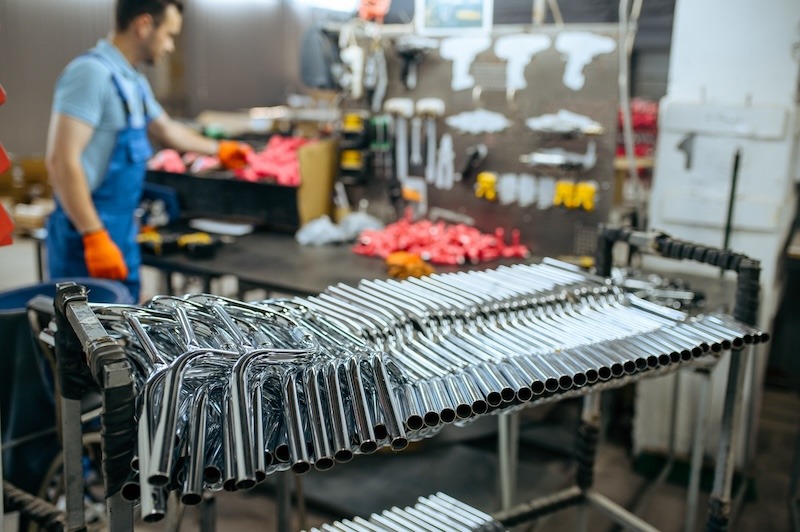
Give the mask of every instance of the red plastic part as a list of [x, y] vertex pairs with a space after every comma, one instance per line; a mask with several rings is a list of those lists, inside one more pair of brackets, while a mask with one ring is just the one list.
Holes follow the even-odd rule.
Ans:
[[0, 173], [6, 172], [11, 165], [11, 163], [7, 153], [4, 148], [2, 144], [0, 144]]
[[0, 83], [0, 105], [2, 105], [5, 103], [6, 99], [6, 93], [2, 85]]
[[4, 207], [0, 204], [0, 246], [3, 246], [12, 244], [12, 236], [14, 226], [13, 222]]

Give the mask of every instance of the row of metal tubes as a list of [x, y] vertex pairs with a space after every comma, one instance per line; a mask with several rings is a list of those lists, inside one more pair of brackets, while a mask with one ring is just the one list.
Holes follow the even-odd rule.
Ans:
[[[180, 329], [185, 331], [184, 340], [188, 346], [199, 345], [188, 321], [186, 312], [179, 308], [174, 308], [178, 318], [185, 325]], [[236, 329], [234, 336], [242, 340], [243, 336], [241, 332], [233, 321], [224, 311], [220, 312], [220, 308], [216, 307], [217, 314], [223, 319], [229, 329]], [[155, 473], [156, 477], [151, 479], [156, 481], [157, 484], [163, 484], [166, 479], [166, 475], [159, 473], [164, 473], [164, 470], [168, 470], [169, 461], [164, 462], [163, 460], [159, 463], [165, 463], [168, 465], [161, 471]], [[242, 449], [241, 438], [234, 436], [237, 446], [237, 458], [241, 461], [245, 454]], [[170, 416], [172, 412], [170, 408], [166, 408], [161, 411], [167, 419], [165, 423], [168, 427], [171, 423]], [[165, 390], [166, 394], [175, 389], [175, 386], [169, 386], [170, 382]], [[152, 343], [146, 341], [147, 337], [145, 333], [143, 343], [152, 347]], [[162, 448], [156, 442], [156, 454]], [[232, 434], [241, 434], [242, 430], [235, 430]], [[234, 420], [239, 419], [239, 416], [234, 416]], [[167, 429], [168, 433], [172, 431]]]
[[[516, 359], [524, 360], [529, 356], [541, 356], [545, 354], [511, 349], [501, 342], [493, 342], [491, 338], [483, 335], [478, 343], [460, 342], [465, 338], [447, 337], [439, 343], [427, 342], [423, 339], [410, 345], [393, 347], [389, 350], [412, 374], [424, 377], [431, 377], [487, 362], [509, 362], [513, 364]], [[673, 358], [680, 356], [685, 359], [702, 354], [707, 348], [719, 352], [717, 347], [709, 347], [708, 341], [716, 346], [717, 333], [701, 322], [691, 324], [684, 322], [674, 326], [608, 342], [587, 344], [582, 346], [566, 347], [574, 350], [580, 359], [584, 349], [590, 346], [613, 357], [609, 350], [610, 346], [628, 348], [641, 352], [642, 361], [636, 362], [640, 368], [644, 365], [652, 367], [668, 362], [662, 357], [660, 361], [656, 353], [666, 351]], [[488, 360], [485, 356], [487, 351], [495, 357]], [[684, 343], [699, 344], [690, 346], [691, 350]], [[559, 365], [556, 358], [554, 364]], [[544, 364], [548, 364], [548, 360], [544, 360]]]
[[[542, 373], [540, 366], [547, 362], [544, 357], [528, 358], [521, 357], [516, 361], [525, 360], [514, 366], [506, 366], [507, 371], [500, 372], [501, 378], [508, 379], [505, 384], [492, 388], [481, 375], [480, 370], [492, 369], [490, 366], [472, 367], [463, 372], [420, 381], [406, 386], [400, 393], [402, 402], [407, 405], [404, 409], [407, 427], [412, 430], [426, 426], [434, 426], [441, 421], [447, 423], [486, 413], [491, 409], [514, 402], [523, 403], [531, 400], [545, 393], [565, 392], [571, 389], [645, 371], [685, 361], [681, 358], [667, 358], [659, 363], [655, 358], [647, 362], [641, 357], [634, 362], [620, 355], [615, 362], [611, 353], [587, 352], [582, 357], [588, 364], [582, 364], [578, 370], [574, 369], [557, 377], [549, 377], [543, 382], [537, 377], [531, 377]], [[530, 387], [525, 387], [529, 394], [518, 394], [505, 397], [494, 390], [503, 390], [509, 381], [524, 382], [535, 378]], [[565, 367], [573, 366], [567, 357], [554, 357], [551, 363]], [[512, 367], [519, 372], [514, 373]]]
[[[336, 394], [341, 416], [345, 421], [348, 432], [337, 439], [345, 445], [353, 445], [347, 442], [356, 441], [360, 452], [371, 452], [378, 448], [377, 439], [390, 438], [389, 443], [396, 451], [404, 448], [408, 442], [387, 383], [381, 380], [388, 378], [378, 356], [369, 370], [382, 376], [370, 391], [368, 400], [361, 364], [352, 358], [344, 369], [332, 366], [328, 375], [332, 384], [338, 388]], [[297, 388], [304, 387], [303, 397], [307, 398], [312, 391], [307, 384], [302, 384], [302, 372], [297, 372], [283, 382], [288, 400], [284, 404], [288, 437], [286, 456], [295, 472], [301, 473], [308, 470], [309, 442], [317, 456], [316, 466], [321, 469], [332, 466], [332, 459], [319, 449], [329, 449], [325, 432], [328, 428], [321, 411], [308, 418], [310, 409], [307, 401], [301, 401]], [[223, 433], [225, 462], [225, 484], [228, 489], [238, 488], [245, 489], [254, 485], [253, 480], [263, 480], [265, 473], [255, 479], [246, 473], [237, 477], [231, 473], [235, 464], [235, 449], [232, 442], [233, 423], [227, 422]], [[193, 440], [188, 451], [190, 464], [197, 470], [186, 475], [186, 479], [195, 479], [194, 488], [198, 485], [197, 479], [201, 477], [198, 457], [203, 455], [194, 448], [202, 443], [196, 431], [200, 414], [194, 413], [186, 426], [190, 427]], [[145, 433], [141, 432], [139, 454], [146, 453], [151, 440]], [[140, 422], [140, 431], [147, 431], [147, 409], [145, 405]], [[227, 418], [232, 417], [230, 395], [225, 402]], [[184, 484], [184, 492], [197, 495], [198, 490]], [[315, 367], [309, 372], [310, 380], [319, 380]], [[146, 471], [148, 463], [140, 458], [138, 466]], [[345, 403], [352, 406], [349, 415], [344, 413]], [[280, 447], [273, 452], [279, 459], [282, 455]], [[263, 413], [254, 412], [253, 419], [262, 418]], [[376, 427], [382, 427], [382, 433], [375, 437]], [[336, 454], [349, 460], [340, 448]], [[340, 395], [343, 389], [350, 389], [349, 394]], [[370, 401], [377, 401], [382, 406], [370, 405]], [[317, 407], [322, 407], [322, 400], [318, 397]], [[256, 463], [263, 464], [262, 458], [255, 458]], [[310, 432], [312, 441], [305, 442]], [[352, 457], [352, 451], [344, 448], [347, 453]], [[146, 473], [139, 478], [151, 478]], [[257, 444], [255, 449], [265, 449]], [[355, 435], [355, 440], [351, 440], [350, 434]], [[203, 404], [193, 400], [194, 405]], [[309, 422], [313, 432], [308, 431]]]
[[491, 516], [442, 493], [438, 493], [427, 498], [419, 498], [416, 505], [402, 509], [394, 507], [379, 514], [372, 514], [368, 521], [360, 517], [323, 525], [319, 528], [311, 528], [310, 532], [326, 531], [331, 532], [415, 532], [421, 530], [427, 532], [465, 532], [476, 531], [489, 532], [505, 530], [502, 525], [493, 520]]
[[[490, 402], [489, 406], [495, 407], [501, 403], [496, 399], [492, 401], [491, 386], [486, 384], [486, 379], [491, 380], [494, 378], [494, 383], [498, 383], [497, 375], [488, 374], [491, 376], [482, 378], [480, 374], [473, 373], [474, 382], [472, 395], [474, 399], [478, 394], [473, 392], [475, 388], [480, 392], [482, 392], [486, 395]], [[562, 389], [567, 389], [572, 386], [572, 382], [569, 382], [563, 375], [560, 383]], [[360, 427], [362, 431], [367, 427], [366, 423], [360, 423]], [[581, 380], [577, 383], [581, 385], [585, 383], [585, 378], [580, 376]], [[363, 421], [363, 415], [356, 418], [357, 421]], [[367, 440], [371, 448], [372, 444], [372, 437]], [[478, 410], [479, 414], [483, 407], [480, 407]], [[556, 391], [552, 388], [548, 390], [545, 391]], [[505, 400], [510, 401], [512, 397], [509, 397]], [[641, 365], [638, 369], [645, 369]], [[238, 416], [234, 416], [233, 419], [236, 420]], [[581, 375], [580, 372], [575, 375]], [[292, 396], [289, 392], [287, 395]], [[633, 371], [632, 367], [629, 371]], [[286, 391], [291, 392], [291, 389]], [[429, 421], [428, 425], [432, 424]], [[351, 370], [353, 369], [351, 365]], [[475, 405], [473, 403], [473, 408]], [[469, 385], [466, 386], [469, 388]], [[361, 382], [360, 380], [357, 382]], [[573, 379], [574, 382], [574, 376]]]
[[[409, 298], [405, 297], [405, 293], [410, 287], [410, 285], [424, 283], [425, 286], [437, 284], [448, 287], [449, 290], [457, 291], [463, 295], [471, 293], [467, 287], [449, 286], [445, 283], [441, 283], [440, 279], [459, 282], [456, 278], [455, 274], [446, 274], [446, 276], [434, 277], [429, 277], [419, 280], [399, 282], [395, 281], [363, 281], [358, 288], [363, 291], [372, 292], [371, 296], [381, 298], [382, 293], [384, 297], [389, 292], [390, 297], [399, 298], [393, 302], [400, 301], [415, 308], [417, 319], [424, 319], [426, 312], [425, 308], [417, 304]], [[345, 285], [338, 285], [340, 289]]]
[[[381, 312], [386, 317], [388, 311], [361, 294], [352, 292], [352, 288], [347, 290], [337, 288], [333, 289], [341, 297], [344, 290], [351, 296], [343, 301], [338, 302], [331, 296], [322, 295], [320, 300], [311, 300], [312, 305], [316, 306], [321, 310], [335, 313], [345, 321], [361, 323], [360, 327], [368, 332], [368, 337], [373, 338], [381, 337], [391, 330], [391, 325], [380, 317]], [[595, 331], [600, 327], [606, 332], [610, 330], [619, 333], [632, 331], [629, 326], [627, 330], [616, 325], [618, 321], [612, 316], [603, 316], [596, 312], [594, 316], [583, 316], [573, 315], [587, 327], [592, 328], [594, 322], [598, 322]], [[637, 327], [632, 330], [636, 331], [662, 323], [656, 320], [650, 320], [645, 323], [639, 311], [626, 308], [619, 307], [619, 311], [626, 312], [627, 323], [635, 323]], [[372, 325], [377, 322], [382, 325], [382, 333]], [[403, 296], [400, 294], [391, 294], [395, 301]], [[388, 293], [383, 303], [388, 305], [390, 297]], [[563, 321], [559, 320], [553, 316], [553, 322]], [[401, 320], [401, 327], [405, 325]], [[360, 306], [361, 312], [357, 311]], [[573, 328], [571, 333], [575, 333]]]

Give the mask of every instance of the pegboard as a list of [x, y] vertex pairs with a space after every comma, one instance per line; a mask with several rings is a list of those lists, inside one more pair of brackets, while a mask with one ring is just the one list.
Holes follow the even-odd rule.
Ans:
[[[393, 36], [382, 36], [389, 80], [386, 98], [405, 97], [415, 100], [431, 97], [444, 99], [448, 116], [481, 108], [502, 114], [513, 123], [509, 128], [497, 133], [475, 135], [459, 132], [447, 126], [443, 117], [437, 123], [437, 135], [450, 131], [454, 140], [456, 172], [463, 168], [468, 146], [482, 142], [490, 149], [481, 169], [498, 173], [528, 174], [597, 182], [599, 188], [593, 212], [554, 206], [543, 211], [534, 206], [505, 205], [474, 197], [474, 179], [456, 182], [451, 190], [438, 190], [428, 185], [428, 205], [456, 211], [474, 218], [479, 229], [492, 233], [496, 227], [520, 229], [522, 240], [535, 255], [594, 254], [594, 233], [598, 223], [607, 221], [613, 199], [614, 161], [617, 129], [619, 50], [595, 56], [584, 68], [585, 85], [577, 92], [565, 86], [562, 80], [565, 68], [564, 55], [555, 49], [555, 39], [560, 32], [588, 32], [609, 37], [618, 42], [617, 25], [600, 24], [531, 28], [497, 27], [492, 36], [492, 45], [471, 64], [470, 72], [480, 90], [469, 89], [456, 91], [451, 90], [452, 62], [441, 57], [437, 50], [429, 51], [418, 68], [418, 82], [413, 92], [405, 88], [401, 76], [402, 62], [393, 47]], [[509, 100], [506, 89], [506, 62], [493, 54], [494, 43], [500, 36], [527, 32], [551, 37], [551, 47], [535, 55], [525, 70], [526, 88], [519, 90]], [[591, 136], [535, 133], [526, 127], [525, 119], [559, 111], [561, 109], [587, 116], [599, 123], [605, 131], [601, 136]], [[585, 153], [590, 140], [595, 141], [597, 157], [596, 165], [588, 171], [531, 167], [519, 161], [520, 156], [542, 148], [562, 148], [571, 152]], [[369, 188], [371, 197], [382, 192], [381, 183], [371, 182]], [[410, 166], [410, 175], [424, 176], [424, 166]]]

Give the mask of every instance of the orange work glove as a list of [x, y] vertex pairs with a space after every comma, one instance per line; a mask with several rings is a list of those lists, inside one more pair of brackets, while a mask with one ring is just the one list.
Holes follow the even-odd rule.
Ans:
[[219, 142], [217, 155], [224, 168], [229, 169], [237, 169], [245, 167], [247, 163], [247, 154], [251, 152], [252, 148], [248, 145], [240, 142], [223, 140]]
[[83, 235], [84, 253], [84, 257], [90, 276], [104, 278], [119, 280], [125, 279], [128, 275], [128, 269], [121, 252], [117, 245], [113, 242], [105, 228]]

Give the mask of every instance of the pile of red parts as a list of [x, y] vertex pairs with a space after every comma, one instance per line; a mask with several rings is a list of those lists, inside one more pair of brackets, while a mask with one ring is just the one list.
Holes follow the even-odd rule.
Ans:
[[484, 262], [502, 258], [525, 258], [529, 256], [529, 249], [520, 243], [520, 234], [518, 228], [511, 231], [512, 244], [506, 244], [504, 239], [505, 231], [498, 227], [493, 235], [484, 233], [473, 227], [462, 224], [449, 224], [424, 220], [413, 222], [405, 218], [380, 230], [365, 230], [360, 234], [353, 251], [359, 254], [384, 258], [397, 251], [413, 253], [434, 264], [455, 265]]
[[216, 170], [221, 169], [221, 164], [219, 158], [215, 156], [202, 155], [195, 152], [188, 152], [181, 156], [175, 149], [162, 149], [148, 161], [148, 169], [168, 172], [173, 173], [185, 173], [188, 171], [193, 174], [200, 173], [211, 170]]
[[233, 171], [236, 177], [240, 179], [253, 182], [258, 181], [269, 181], [284, 186], [300, 186], [301, 180], [298, 157], [298, 149], [312, 140], [300, 137], [283, 137], [275, 135], [271, 137], [263, 151], [248, 153], [247, 158], [247, 167]]

